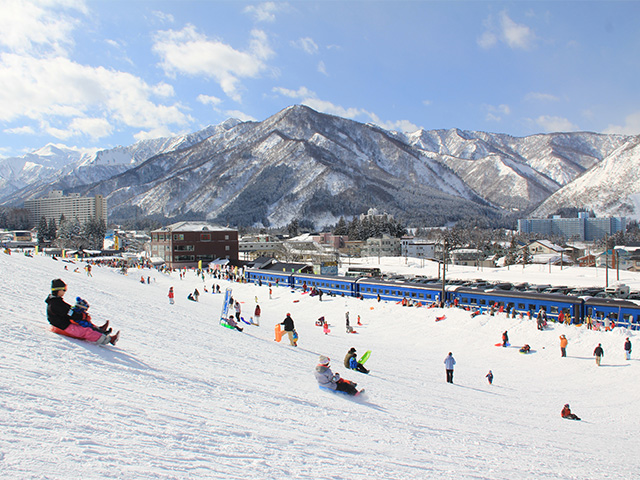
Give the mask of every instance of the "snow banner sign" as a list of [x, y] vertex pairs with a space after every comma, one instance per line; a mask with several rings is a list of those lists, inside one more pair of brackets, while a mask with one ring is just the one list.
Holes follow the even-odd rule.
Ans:
[[229, 305], [232, 293], [232, 289], [231, 288], [227, 288], [225, 292], [225, 296], [220, 316], [220, 323], [226, 322], [227, 316], [228, 318]]

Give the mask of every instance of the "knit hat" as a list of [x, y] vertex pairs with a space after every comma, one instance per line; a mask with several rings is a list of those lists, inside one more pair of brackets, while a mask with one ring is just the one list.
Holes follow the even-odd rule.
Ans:
[[87, 301], [79, 297], [76, 298], [76, 303], [74, 307], [75, 310], [79, 310], [86, 311], [89, 307], [89, 305]]
[[356, 349], [353, 347], [351, 347], [349, 351], [349, 353], [356, 353]]
[[59, 290], [66, 290], [66, 284], [60, 279], [53, 279], [51, 285], [51, 292], [55, 292]]
[[319, 360], [319, 364], [322, 365], [328, 365], [330, 362], [330, 358], [327, 357], [323, 355], [320, 355]]

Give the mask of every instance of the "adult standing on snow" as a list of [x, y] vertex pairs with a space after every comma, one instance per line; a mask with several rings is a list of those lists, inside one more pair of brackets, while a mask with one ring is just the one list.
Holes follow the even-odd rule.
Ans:
[[283, 322], [279, 323], [284, 326], [284, 331], [287, 332], [288, 337], [290, 342], [290, 345], [296, 347], [298, 342], [294, 338], [294, 331], [295, 329], [294, 322], [289, 312], [287, 314]]
[[255, 310], [254, 313], [254, 321], [253, 323], [258, 326], [260, 325], [260, 320], [261, 310], [259, 304], [256, 304]]
[[502, 346], [506, 348], [509, 341], [508, 336], [508, 332], [506, 331], [504, 331], [502, 335]]
[[593, 354], [595, 357], [597, 366], [600, 366], [602, 357], [604, 357], [604, 352], [602, 347], [600, 343], [599, 343], [597, 347], [595, 349]]
[[628, 336], [624, 344], [624, 348], [627, 361], [631, 359], [631, 355], [632, 345]]
[[562, 357], [566, 357], [566, 348], [568, 344], [568, 340], [564, 334], [562, 335], [560, 335], [560, 343], [561, 355]]
[[452, 355], [452, 352], [449, 352], [447, 357], [444, 360], [445, 367], [446, 371], [446, 381], [449, 383], [453, 383], [453, 379], [454, 365], [457, 363]]

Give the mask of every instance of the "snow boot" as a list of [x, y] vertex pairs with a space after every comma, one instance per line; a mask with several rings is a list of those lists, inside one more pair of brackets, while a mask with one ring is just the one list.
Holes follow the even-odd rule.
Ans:
[[98, 328], [101, 330], [104, 331], [108, 328], [109, 324], [109, 322], [108, 320], [105, 324]]
[[120, 333], [120, 331], [118, 331], [115, 335], [111, 336], [109, 342], [110, 344], [115, 345], [119, 339]]

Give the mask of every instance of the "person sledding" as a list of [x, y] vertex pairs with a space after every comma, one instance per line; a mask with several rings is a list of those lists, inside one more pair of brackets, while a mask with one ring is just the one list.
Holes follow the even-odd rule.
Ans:
[[77, 320], [83, 320], [78, 316], [74, 319], [70, 314], [72, 306], [65, 302], [63, 298], [66, 292], [67, 288], [66, 284], [60, 279], [54, 279], [51, 284], [51, 293], [45, 301], [47, 304], [47, 316], [49, 323], [63, 334], [75, 338], [80, 339], [99, 344], [110, 344], [115, 345], [119, 338], [120, 332], [118, 331], [115, 335], [105, 334], [88, 327], [84, 327], [76, 323]]
[[74, 322], [83, 327], [87, 327], [104, 334], [110, 334], [113, 328], [109, 328], [109, 320], [103, 326], [97, 326], [92, 323], [91, 317], [88, 313], [89, 305], [87, 301], [79, 297], [76, 297], [76, 304], [70, 309], [71, 316]]
[[344, 359], [344, 363], [345, 367], [349, 369], [358, 371], [367, 375], [370, 371], [364, 365], [358, 362], [356, 353], [356, 349], [353, 347], [349, 349], [349, 350]]
[[569, 404], [565, 404], [561, 412], [562, 419], [563, 418], [574, 420], [581, 420], [579, 417], [571, 412]]
[[360, 391], [356, 389], [357, 384], [341, 378], [339, 373], [333, 373], [330, 367], [330, 358], [320, 354], [318, 364], [315, 369], [315, 376], [318, 383], [319, 387], [335, 391], [339, 391], [354, 396], [364, 392], [364, 389]]
[[527, 344], [524, 345], [524, 346], [519, 349], [520, 354], [521, 353], [525, 353], [526, 354], [530, 353], [531, 349], [531, 347]]

